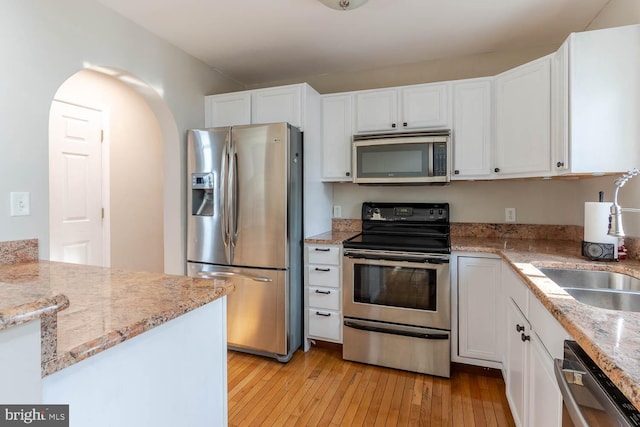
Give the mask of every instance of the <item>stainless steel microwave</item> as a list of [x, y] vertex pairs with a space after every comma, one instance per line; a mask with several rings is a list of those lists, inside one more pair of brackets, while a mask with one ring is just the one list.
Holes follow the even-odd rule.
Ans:
[[354, 135], [352, 149], [352, 169], [354, 182], [360, 184], [380, 184], [393, 185], [416, 184], [444, 184], [449, 182], [451, 157], [450, 131], [445, 129], [440, 131]]

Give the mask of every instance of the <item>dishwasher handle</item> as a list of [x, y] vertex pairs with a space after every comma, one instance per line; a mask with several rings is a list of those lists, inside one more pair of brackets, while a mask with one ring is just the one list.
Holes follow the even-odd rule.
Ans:
[[574, 396], [570, 389], [568, 380], [567, 379], [567, 375], [577, 376], [575, 375], [588, 375], [590, 374], [570, 369], [563, 369], [563, 360], [559, 359], [554, 359], [554, 372], [563, 400], [565, 406], [575, 427], [589, 427], [589, 425], [584, 417]]

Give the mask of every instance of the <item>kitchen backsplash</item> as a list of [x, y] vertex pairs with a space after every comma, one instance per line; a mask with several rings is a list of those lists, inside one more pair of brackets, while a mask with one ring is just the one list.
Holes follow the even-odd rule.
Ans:
[[[584, 230], [582, 226], [572, 225], [521, 224], [487, 223], [451, 223], [451, 237], [470, 237], [504, 239], [520, 239], [559, 240], [572, 241], [579, 243], [583, 240]], [[332, 232], [361, 232], [362, 222], [358, 219], [332, 219]], [[625, 242], [627, 249], [627, 255], [628, 259], [640, 260], [640, 238], [626, 237]]]
[[20, 240], [16, 241], [0, 242], [0, 264], [15, 264], [25, 262], [38, 261], [38, 239], [29, 239], [27, 240]]

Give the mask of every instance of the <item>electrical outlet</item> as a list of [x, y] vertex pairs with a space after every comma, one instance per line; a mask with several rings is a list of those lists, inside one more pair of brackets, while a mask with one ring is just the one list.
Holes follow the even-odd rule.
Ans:
[[21, 216], [30, 215], [30, 201], [28, 192], [11, 192], [10, 196], [11, 216]]
[[341, 218], [342, 216], [341, 210], [341, 206], [339, 205], [334, 205], [333, 208], [333, 217], [336, 218]]
[[505, 222], [510, 223], [515, 223], [516, 221], [516, 209], [514, 208], [505, 208]]

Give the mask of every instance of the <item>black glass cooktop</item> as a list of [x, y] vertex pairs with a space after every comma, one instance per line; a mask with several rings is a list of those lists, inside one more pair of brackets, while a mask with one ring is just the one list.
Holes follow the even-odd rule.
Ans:
[[449, 205], [445, 203], [386, 203], [364, 202], [362, 208], [363, 233], [343, 242], [344, 248], [416, 252], [441, 253], [450, 253]]

